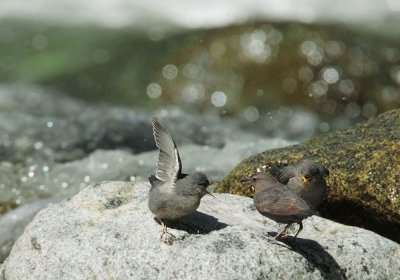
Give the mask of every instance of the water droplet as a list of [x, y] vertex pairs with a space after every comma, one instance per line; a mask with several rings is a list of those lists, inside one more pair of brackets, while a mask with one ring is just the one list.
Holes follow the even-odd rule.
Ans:
[[34, 143], [34, 149], [38, 150], [42, 148], [43, 146], [43, 142], [39, 142], [41, 141]]
[[337, 70], [335, 68], [331, 67], [327, 67], [322, 70], [322, 77], [328, 84], [332, 84], [336, 83], [339, 79], [339, 74]]
[[256, 93], [258, 97], [259, 96], [263, 96], [264, 95], [264, 91], [261, 89], [257, 89]]
[[225, 105], [227, 101], [227, 98], [224, 92], [220, 91], [215, 91], [212, 95], [211, 97], [211, 101], [213, 105], [217, 107], [221, 107]]
[[101, 168], [103, 169], [107, 169], [108, 168], [108, 164], [107, 163], [103, 163], [102, 165], [101, 163]]
[[300, 80], [306, 83], [311, 81], [313, 79], [314, 75], [313, 71], [310, 67], [306, 66], [300, 69], [298, 75]]
[[352, 80], [346, 79], [340, 81], [338, 87], [339, 91], [347, 95], [351, 95], [354, 91], [354, 84]]
[[249, 122], [254, 122], [258, 120], [259, 118], [259, 112], [257, 108], [253, 106], [250, 106], [246, 107], [243, 113], [243, 118]]
[[147, 95], [151, 98], [156, 99], [154, 98], [159, 98], [162, 94], [162, 90], [161, 86], [157, 83], [150, 83], [147, 87]]
[[182, 91], [181, 95], [184, 101], [188, 103], [194, 103], [200, 99], [202, 99], [204, 96], [204, 91], [205, 93], [204, 87], [200, 84], [190, 84], [182, 89]]
[[165, 78], [170, 80], [176, 78], [178, 74], [178, 69], [175, 65], [171, 64], [167, 64], [169, 65], [164, 66], [163, 70], [162, 68], [162, 73], [164, 77]]

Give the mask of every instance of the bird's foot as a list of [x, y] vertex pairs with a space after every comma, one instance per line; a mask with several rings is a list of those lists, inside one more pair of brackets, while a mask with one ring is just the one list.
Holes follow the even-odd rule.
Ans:
[[283, 239], [283, 238], [286, 234], [291, 224], [287, 224], [274, 238], [275, 240], [279, 241]]
[[172, 234], [168, 232], [163, 232], [160, 237], [160, 240], [166, 244], [169, 245], [173, 245], [173, 244], [176, 239], [175, 235]]
[[275, 239], [272, 233], [268, 232], [265, 234], [264, 235], [264, 236], [267, 240], [272, 241], [276, 240]]
[[161, 237], [160, 235], [160, 240], [166, 244], [168, 245], [172, 245], [176, 239], [176, 236], [169, 232], [167, 226], [162, 222], [162, 228], [163, 226]]

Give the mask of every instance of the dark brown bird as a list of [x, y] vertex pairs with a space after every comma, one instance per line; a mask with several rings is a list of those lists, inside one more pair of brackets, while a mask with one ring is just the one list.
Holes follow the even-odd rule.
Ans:
[[293, 223], [299, 224], [299, 229], [293, 238], [293, 242], [303, 228], [302, 220], [314, 214], [314, 212], [311, 208], [310, 205], [299, 196], [289, 187], [278, 182], [276, 178], [269, 173], [260, 172], [251, 177], [251, 183], [255, 188], [255, 194], [253, 199], [256, 209], [263, 215], [273, 220], [278, 223], [287, 224], [275, 237], [276, 240], [280, 240], [283, 236], [290, 225]]
[[271, 173], [279, 182], [291, 188], [313, 208], [311, 209], [316, 209], [326, 197], [327, 189], [325, 178], [329, 175], [329, 171], [324, 165], [308, 160], [303, 160], [299, 164], [288, 166], [276, 165], [271, 167]]

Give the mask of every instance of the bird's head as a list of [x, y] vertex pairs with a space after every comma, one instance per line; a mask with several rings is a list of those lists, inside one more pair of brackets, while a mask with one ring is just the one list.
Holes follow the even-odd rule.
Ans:
[[300, 172], [301, 177], [304, 184], [311, 184], [316, 183], [323, 182], [325, 179], [329, 174], [329, 172], [327, 168], [323, 165], [319, 163], [311, 162], [306, 162], [302, 168]]
[[191, 184], [196, 190], [198, 193], [200, 197], [202, 197], [207, 194], [212, 196], [214, 197], [208, 190], [207, 192], [207, 187], [213, 184], [215, 182], [210, 182], [205, 174], [198, 172], [196, 172], [190, 175], [189, 174]]
[[256, 191], [257, 192], [262, 187], [269, 186], [269, 183], [277, 182], [276, 181], [270, 173], [264, 172], [257, 172], [251, 176], [241, 180], [241, 182], [246, 183], [250, 183], [252, 188], [252, 191]]

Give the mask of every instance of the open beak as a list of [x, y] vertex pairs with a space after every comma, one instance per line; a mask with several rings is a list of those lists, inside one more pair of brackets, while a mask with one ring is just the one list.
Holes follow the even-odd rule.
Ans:
[[302, 181], [305, 183], [309, 182], [311, 178], [312, 177], [306, 176], [302, 176]]

